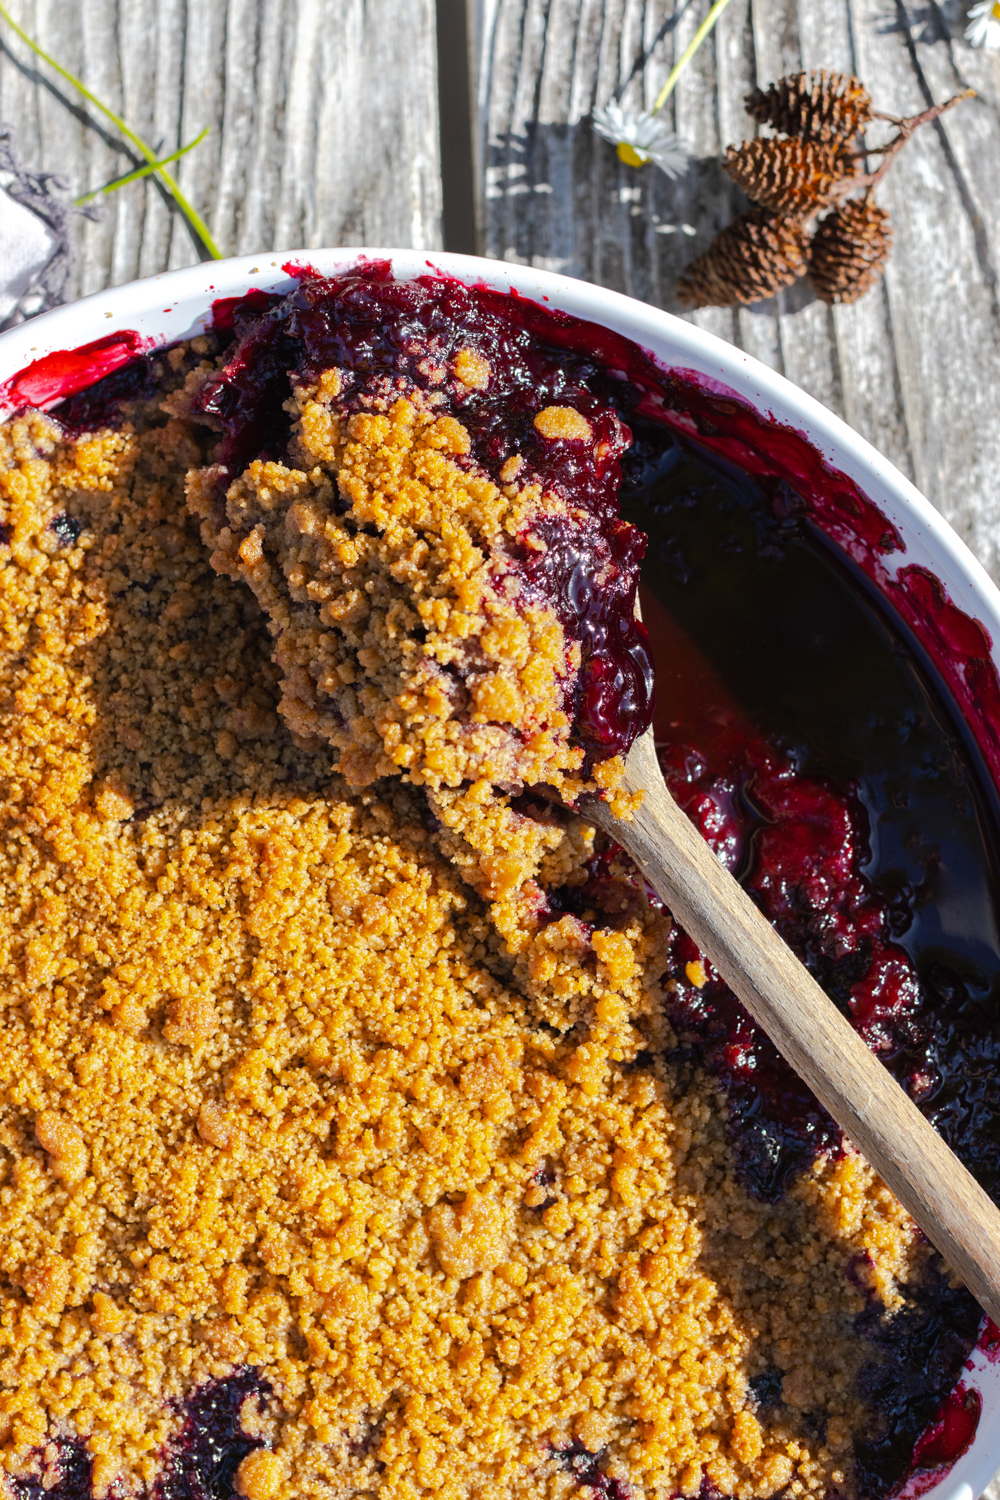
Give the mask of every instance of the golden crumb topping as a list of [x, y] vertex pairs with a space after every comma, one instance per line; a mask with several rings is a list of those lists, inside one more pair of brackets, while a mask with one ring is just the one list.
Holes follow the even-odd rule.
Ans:
[[585, 416], [573, 408], [553, 405], [542, 409], [533, 419], [535, 428], [545, 439], [553, 441], [564, 440], [587, 442], [592, 438], [592, 428]]
[[489, 361], [478, 351], [472, 348], [462, 348], [456, 354], [453, 363], [453, 371], [456, 379], [469, 389], [484, 390], [488, 388], [492, 373]]
[[[0, 1210], [0, 1457], [6, 1477], [43, 1485], [62, 1442], [83, 1445], [95, 1497], [149, 1494], [187, 1451], [198, 1392], [233, 1389], [245, 1445], [232, 1485], [247, 1500], [563, 1497], [602, 1474], [637, 1496], [696, 1495], [704, 1483], [738, 1498], [852, 1492], [851, 1442], [866, 1421], [853, 1380], [870, 1351], [853, 1326], [866, 1295], [851, 1266], [891, 1305], [927, 1253], [895, 1201], [856, 1154], [821, 1160], [778, 1205], [751, 1200], [737, 1182], [720, 1096], [701, 1072], [675, 1062], [660, 979], [668, 922], [611, 862], [622, 903], [614, 915], [544, 917], [545, 890], [583, 884], [598, 834], [584, 819], [496, 796], [486, 777], [450, 784], [478, 756], [515, 755], [495, 694], [544, 703], [535, 764], [571, 777], [576, 766], [555, 704], [571, 659], [550, 615], [507, 605], [483, 546], [531, 497], [505, 494], [456, 464], [462, 430], [405, 400], [341, 427], [320, 395], [301, 404], [301, 468], [256, 464], [230, 488], [224, 519], [209, 508], [210, 437], [186, 421], [177, 391], [119, 429], [73, 439], [35, 413], [0, 428]], [[329, 771], [328, 740], [358, 782], [406, 764], [432, 795], [392, 782], [360, 790]], [[481, 707], [451, 717], [447, 664], [466, 665]], [[205, 339], [169, 357], [175, 385], [210, 368]], [[188, 471], [216, 557], [212, 566], [183, 495]], [[421, 518], [448, 513], [448, 542], [435, 552]], [[781, 1402], [762, 1406], [751, 1383], [764, 1372], [780, 1384]], [[368, 654], [363, 679], [345, 676], [351, 648]], [[470, 656], [465, 620], [491, 645]]]

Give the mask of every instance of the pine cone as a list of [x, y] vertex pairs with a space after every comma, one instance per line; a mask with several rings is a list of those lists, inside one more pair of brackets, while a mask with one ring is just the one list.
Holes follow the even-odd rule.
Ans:
[[845, 202], [821, 220], [810, 248], [809, 273], [818, 296], [827, 303], [852, 303], [864, 295], [883, 275], [892, 244], [892, 230], [889, 214], [870, 197]]
[[693, 307], [745, 304], [769, 297], [782, 287], [790, 284], [805, 271], [809, 239], [798, 220], [781, 217], [761, 208], [756, 208], [736, 219], [719, 233], [707, 251], [690, 264], [678, 281], [678, 294], [683, 302]]
[[797, 139], [759, 138], [727, 149], [723, 162], [724, 168], [751, 199], [776, 213], [806, 218], [828, 206], [836, 197], [841, 183], [858, 175], [858, 164], [842, 147]]
[[821, 70], [787, 76], [770, 85], [767, 90], [755, 89], [745, 100], [747, 112], [756, 120], [786, 135], [825, 144], [836, 144], [852, 140], [872, 119], [871, 100], [859, 78]]

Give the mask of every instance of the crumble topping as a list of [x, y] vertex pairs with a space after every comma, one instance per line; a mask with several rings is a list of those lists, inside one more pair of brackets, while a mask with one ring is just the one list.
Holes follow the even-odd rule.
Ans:
[[[72, 1442], [83, 1446], [94, 1496], [162, 1493], [213, 1392], [232, 1389], [245, 1446], [231, 1484], [247, 1500], [352, 1494], [563, 1497], [581, 1486], [640, 1496], [852, 1493], [852, 1439], [869, 1424], [854, 1379], [871, 1352], [853, 1325], [869, 1294], [896, 1309], [930, 1253], [890, 1194], [854, 1152], [821, 1158], [779, 1204], [752, 1200], [737, 1181], [719, 1093], [699, 1069], [663, 1062], [673, 1045], [659, 980], [669, 923], [610, 852], [619, 911], [551, 917], [545, 891], [582, 885], [599, 837], [583, 818], [520, 803], [465, 767], [524, 757], [486, 691], [481, 721], [433, 713], [434, 669], [456, 658], [510, 695], [542, 682], [537, 775], [570, 783], [579, 770], [557, 702], [573, 653], [544, 611], [508, 610], [483, 546], [535, 503], [528, 486], [510, 495], [459, 464], [462, 429], [410, 396], [342, 423], [320, 392], [299, 402], [301, 468], [255, 463], [229, 487], [225, 522], [209, 508], [210, 441], [175, 394], [117, 429], [72, 439], [36, 413], [1, 428], [0, 732], [0, 1149], [0, 1447], [8, 1489], [39, 1480]], [[455, 508], [454, 553], [419, 562], [429, 582], [419, 669], [404, 648], [419, 627], [386, 581], [421, 539], [419, 519], [445, 496]], [[333, 629], [314, 584], [351, 572], [380, 583], [328, 662], [318, 643]], [[167, 357], [177, 382], [212, 369], [204, 339]], [[479, 658], [454, 621], [464, 611], [496, 633]], [[339, 674], [356, 642], [374, 653], [362, 684]], [[212, 566], [184, 500], [185, 473], [215, 554]], [[406, 764], [425, 792], [371, 778]], [[355, 781], [330, 771], [329, 743]], [[336, 501], [346, 472], [352, 520]], [[471, 357], [460, 378], [488, 379]], [[339, 669], [328, 693], [318, 661]], [[364, 531], [366, 505], [385, 532]]]

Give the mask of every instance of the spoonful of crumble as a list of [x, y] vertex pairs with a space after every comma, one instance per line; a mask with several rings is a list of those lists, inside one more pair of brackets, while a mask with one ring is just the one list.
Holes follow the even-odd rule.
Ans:
[[[224, 515], [218, 512], [212, 472], [206, 470], [192, 494], [217, 570], [248, 582], [269, 617], [283, 678], [281, 711], [300, 742], [332, 745], [339, 753], [338, 768], [354, 786], [401, 773], [417, 785], [454, 787], [484, 778], [501, 787], [550, 785], [572, 802], [586, 789], [613, 791], [623, 772], [622, 755], [651, 718], [651, 673], [643, 628], [632, 618], [641, 548], [635, 527], [545, 488], [522, 455], [511, 454], [493, 477], [472, 458], [468, 430], [419, 392], [377, 392], [354, 411], [340, 404], [342, 376], [332, 369], [302, 402], [289, 456], [296, 466], [257, 460], [228, 488]], [[610, 410], [596, 423], [569, 407], [548, 406], [533, 419], [537, 443], [566, 447], [613, 496], [626, 430]], [[488, 380], [485, 362], [469, 352], [457, 362], [467, 379]]]

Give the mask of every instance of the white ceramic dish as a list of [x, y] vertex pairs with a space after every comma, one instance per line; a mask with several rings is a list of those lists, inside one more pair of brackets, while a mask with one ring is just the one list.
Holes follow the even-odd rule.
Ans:
[[[69, 351], [125, 330], [133, 330], [147, 349], [197, 333], [211, 321], [213, 300], [240, 295], [252, 287], [284, 290], [293, 284], [283, 265], [308, 264], [326, 276], [346, 271], [362, 257], [391, 259], [395, 275], [403, 279], [436, 272], [543, 303], [548, 307], [604, 326], [650, 351], [660, 366], [692, 372], [703, 381], [726, 387], [761, 413], [804, 436], [826, 463], [851, 479], [895, 527], [905, 546], [879, 562], [889, 583], [913, 564], [929, 570], [942, 584], [951, 602], [983, 627], [983, 651], [1000, 670], [1000, 592], [957, 535], [907, 479], [839, 419], [784, 379], [732, 346], [664, 312], [598, 286], [530, 268], [448, 254], [388, 250], [329, 249], [230, 259], [170, 272], [90, 296], [0, 335], [0, 420], [10, 412], [12, 377], [58, 351]], [[965, 1387], [980, 1392], [982, 1413], [974, 1442], [947, 1472], [928, 1484], [928, 1476], [907, 1488], [938, 1500], [977, 1500], [1000, 1467], [1000, 1367], [979, 1350], [973, 1352], [963, 1376]], [[999, 753], [986, 755], [996, 772], [1000, 759]]]

